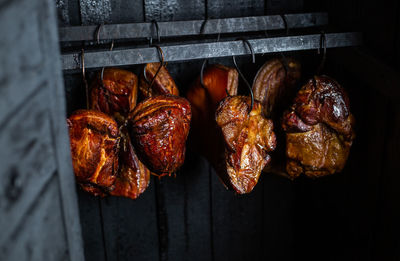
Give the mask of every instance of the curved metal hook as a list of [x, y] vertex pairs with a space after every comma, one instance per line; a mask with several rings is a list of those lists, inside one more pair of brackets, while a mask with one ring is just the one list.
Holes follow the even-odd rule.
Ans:
[[282, 53], [284, 52], [280, 52], [280, 54], [282, 58], [282, 64], [284, 68], [285, 72], [285, 76], [287, 75], [288, 71], [288, 64], [286, 56]]
[[95, 35], [96, 43], [99, 44], [100, 42], [100, 31], [103, 25], [103, 23], [101, 24], [99, 24], [95, 31]]
[[[254, 97], [252, 89], [249, 83], [240, 70], [238, 66], [234, 55], [232, 58], [234, 65], [240, 76], [245, 83], [247, 87], [249, 90], [251, 98], [251, 106], [249, 112], [250, 113], [253, 108], [254, 104]], [[255, 63], [255, 56], [254, 51], [250, 43], [247, 39], [242, 38], [238, 38], [237, 40], [241, 40], [245, 43], [246, 43], [250, 50], [252, 55], [252, 63]]]
[[[204, 76], [204, 70], [207, 63], [208, 65], [208, 60], [206, 57], [203, 62], [201, 67], [200, 76], [200, 82], [201, 86], [205, 89], [206, 88], [204, 83], [204, 79], [203, 74]], [[204, 34], [205, 26], [208, 21], [208, 19], [205, 19], [202, 24], [200, 30], [200, 35]], [[218, 33], [216, 42], [219, 42], [220, 38], [220, 33]], [[226, 92], [228, 93], [227, 89]]]
[[[158, 43], [160, 43], [160, 39], [159, 28], [158, 22], [156, 20], [152, 20], [151, 23], [156, 29], [156, 34]], [[149, 41], [149, 45], [152, 46], [153, 44], [153, 33], [152, 33]]]
[[285, 15], [280, 15], [280, 16], [282, 19], [284, 23], [286, 34], [287, 35], [289, 35], [289, 29], [286, 17]]
[[154, 76], [151, 81], [151, 82], [147, 79], [146, 72], [146, 66], [143, 67], [143, 75], [145, 80], [148, 84], [148, 90], [150, 90], [150, 89], [154, 83], [155, 80], [161, 69], [164, 65], [164, 54], [161, 47], [158, 45], [154, 44], [149, 47], [153, 47], [157, 48], [160, 60], [160, 65], [157, 70]]
[[205, 66], [208, 62], [208, 59], [205, 59], [203, 62], [202, 67], [201, 65], [200, 77], [200, 81], [201, 85], [204, 89], [206, 88], [204, 82], [204, 77], [203, 77]]
[[203, 22], [200, 28], [200, 30], [199, 34], [202, 35], [204, 34], [205, 28], [208, 21], [208, 18], [206, 18]]
[[324, 67], [326, 59], [326, 39], [325, 32], [323, 31], [321, 32], [320, 41], [320, 45], [318, 49], [318, 54], [321, 54], [321, 49], [323, 49], [323, 52], [321, 61], [319, 66], [317, 70], [317, 75], [319, 75]]
[[[102, 67], [101, 74], [101, 79], [100, 77], [102, 87], [104, 87], [103, 83], [103, 79], [104, 71], [105, 67]], [[114, 46], [114, 40], [113, 39], [111, 43], [110, 50], [108, 51], [112, 51]]]
[[239, 40], [243, 41], [249, 48], [251, 53], [252, 59], [252, 63], [255, 63], [255, 54], [254, 50], [252, 46], [248, 40], [244, 38], [237, 38], [236, 41]]
[[86, 96], [86, 106], [88, 110], [89, 108], [89, 91], [88, 84], [86, 78], [85, 65], [84, 54], [84, 50], [82, 47], [81, 54], [81, 58], [82, 74], [82, 78], [85, 86]]

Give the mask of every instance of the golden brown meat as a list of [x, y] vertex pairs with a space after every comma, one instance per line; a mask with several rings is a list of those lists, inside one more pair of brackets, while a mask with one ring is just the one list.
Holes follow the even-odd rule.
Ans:
[[257, 183], [261, 172], [265, 165], [269, 163], [270, 157], [268, 153], [274, 150], [276, 146], [276, 138], [273, 129], [273, 125], [272, 121], [267, 119], [262, 116], [262, 107], [260, 103], [255, 102], [252, 110], [248, 113], [251, 108], [251, 98], [244, 96], [229, 96], [222, 101], [216, 111], [216, 121], [221, 130], [224, 137], [225, 145], [225, 166], [218, 168], [217, 172], [228, 187], [232, 187], [238, 194], [250, 193]]
[[289, 58], [285, 59], [273, 59], [266, 62], [260, 69], [256, 75], [252, 88], [255, 100], [259, 101], [262, 104], [264, 116], [269, 117], [275, 117], [276, 115], [280, 115], [287, 106], [284, 105], [285, 101], [290, 94], [294, 91], [294, 87], [301, 77], [301, 65], [296, 60]]
[[185, 99], [181, 97], [169, 95], [159, 95], [145, 100], [137, 105], [135, 109], [131, 114], [129, 118], [129, 134], [134, 146], [141, 161], [152, 171], [158, 174], [163, 175], [174, 173], [184, 162], [186, 146], [186, 141], [189, 131], [191, 115], [191, 110], [190, 103]]
[[101, 82], [101, 73], [99, 72], [96, 77], [91, 86], [91, 95], [90, 99], [91, 103], [91, 109], [97, 110], [105, 113], [113, 117], [121, 124], [136, 105], [138, 84], [137, 76], [131, 72], [125, 70], [113, 68], [105, 68], [103, 74], [103, 82]]
[[264, 171], [273, 173], [288, 177], [285, 168], [285, 134], [280, 127], [280, 119], [283, 112], [290, 104], [296, 92], [296, 86], [300, 79], [301, 75], [301, 66], [299, 62], [291, 58], [283, 58], [279, 59], [273, 59], [266, 62], [259, 70], [254, 80], [252, 88], [254, 95], [254, 99], [262, 103], [264, 116], [273, 120], [274, 125], [278, 127], [274, 129], [277, 139], [277, 143], [281, 145], [272, 153], [272, 158], [271, 163], [267, 165]]
[[130, 140], [128, 133], [123, 131], [119, 160], [120, 164], [119, 170], [115, 182], [115, 189], [111, 191], [111, 195], [116, 196], [121, 196], [136, 199], [139, 195], [145, 191], [148, 186], [150, 182], [150, 172], [146, 166], [139, 160], [133, 147]]
[[109, 116], [101, 112], [90, 110], [79, 110], [72, 114], [67, 120], [69, 131], [71, 151], [73, 167], [76, 179], [83, 189], [95, 195], [103, 195], [112, 190], [115, 179], [118, 169], [118, 156], [119, 130], [116, 122]]
[[350, 148], [355, 135], [353, 128], [354, 124], [354, 119], [350, 111], [348, 97], [343, 88], [334, 80], [326, 76], [316, 76], [300, 89], [290, 110], [284, 114], [282, 126], [286, 132], [286, 149], [287, 163], [286, 168], [289, 175], [293, 178], [297, 177], [302, 173], [310, 177], [318, 177], [342, 171], [348, 156]]
[[152, 97], [156, 95], [164, 95], [169, 94], [179, 96], [179, 91], [173, 79], [169, 73], [165, 66], [162, 66], [157, 76], [154, 80], [153, 84], [151, 88], [148, 87], [154, 77], [161, 63], [147, 63], [144, 69], [144, 73], [149, 82], [148, 82], [141, 76], [139, 89], [141, 94], [142, 98], [147, 98]]
[[219, 160], [218, 155], [224, 152], [223, 140], [217, 129], [215, 121], [215, 112], [219, 102], [227, 96], [227, 92], [230, 95], [236, 95], [238, 87], [238, 73], [236, 69], [223, 66], [223, 65], [216, 64], [207, 67], [204, 71], [203, 78], [204, 87], [201, 85], [199, 76], [189, 89], [186, 95], [187, 99], [190, 101], [192, 109], [191, 131], [189, 136], [190, 146], [199, 152], [204, 156], [215, 166]]

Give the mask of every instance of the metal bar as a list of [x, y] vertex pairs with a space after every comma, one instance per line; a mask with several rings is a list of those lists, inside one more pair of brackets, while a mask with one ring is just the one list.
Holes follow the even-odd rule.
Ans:
[[[285, 25], [281, 16], [277, 15], [260, 16], [218, 19], [211, 19], [206, 21], [202, 20], [182, 21], [159, 22], [159, 33], [161, 37], [169, 37], [199, 35], [201, 27], [205, 22], [203, 34], [234, 33], [285, 29]], [[146, 38], [155, 36], [155, 29], [153, 23], [131, 23], [129, 24], [107, 24], [102, 26], [99, 35], [99, 40]], [[305, 13], [303, 14], [289, 14], [285, 15], [286, 20], [289, 28], [305, 28], [310, 27], [323, 26], [328, 24], [328, 13]], [[63, 27], [59, 28], [59, 37], [61, 42], [72, 41], [94, 40], [96, 30], [98, 26], [79, 26]]]
[[[248, 48], [240, 41], [213, 42], [209, 43], [190, 44], [166, 46], [162, 47], [165, 59], [165, 61], [182, 61], [218, 57], [223, 57], [249, 54]], [[156, 48], [149, 47], [143, 48], [110, 51], [88, 52], [85, 53], [85, 68], [92, 68], [141, 64], [159, 61], [158, 53]], [[320, 34], [267, 38], [249, 40], [256, 54], [292, 51], [316, 49], [320, 48]], [[361, 45], [362, 41], [361, 33], [331, 33], [325, 35], [327, 48], [356, 46]], [[62, 55], [63, 70], [81, 69], [80, 51], [75, 53]]]

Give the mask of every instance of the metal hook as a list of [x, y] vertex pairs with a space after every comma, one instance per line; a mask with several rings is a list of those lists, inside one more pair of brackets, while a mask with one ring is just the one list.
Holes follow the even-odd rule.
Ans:
[[89, 95], [88, 84], [86, 78], [85, 65], [84, 54], [84, 50], [82, 47], [81, 54], [81, 58], [82, 72], [82, 76], [85, 87], [86, 95], [86, 106], [88, 110], [89, 108]]
[[321, 49], [323, 49], [323, 52], [321, 61], [319, 66], [317, 70], [317, 75], [319, 75], [324, 67], [326, 59], [326, 39], [325, 32], [323, 31], [321, 32], [320, 41], [320, 45], [318, 49], [318, 54], [321, 54]]
[[164, 54], [161, 47], [158, 45], [154, 44], [149, 47], [153, 47], [157, 48], [160, 60], [160, 65], [157, 70], [154, 76], [151, 81], [151, 82], [147, 79], [146, 72], [146, 66], [144, 66], [143, 70], [143, 74], [145, 81], [149, 84], [148, 89], [150, 92], [150, 89], [154, 83], [155, 80], [161, 69], [164, 65]]
[[[101, 73], [100, 76], [100, 80], [102, 89], [106, 91], [107, 90], [106, 89], [104, 85], [104, 73], [105, 67], [102, 67]], [[114, 46], [114, 40], [113, 39], [111, 43], [110, 50], [108, 51], [112, 51]], [[107, 91], [106, 93], [106, 97], [108, 101], [109, 100], [109, 96], [107, 95]]]
[[[250, 113], [253, 108], [254, 104], [254, 97], [252, 89], [249, 83], [244, 76], [240, 70], [238, 66], [234, 55], [232, 58], [234, 65], [240, 76], [245, 83], [250, 92], [251, 100], [251, 106], [249, 112]], [[254, 51], [250, 43], [247, 39], [241, 38], [235, 39], [237, 40], [242, 40], [249, 48], [251, 52], [252, 58], [252, 63], [255, 63], [255, 56]]]
[[207, 17], [203, 22], [200, 28], [200, 33], [198, 34], [203, 35], [204, 34], [205, 28], [208, 21]]
[[[159, 29], [158, 22], [156, 20], [152, 20], [151, 22], [152, 26], [154, 26], [156, 29], [156, 34], [158, 43], [160, 43], [160, 38]], [[151, 35], [151, 36], [149, 40], [149, 45], [152, 46], [153, 44], [153, 29]]]
[[96, 43], [99, 44], [100, 44], [100, 32], [101, 28], [103, 25], [104, 24], [99, 24], [95, 31], [95, 35]]
[[286, 35], [289, 35], [289, 29], [286, 17], [285, 15], [280, 15], [280, 16], [282, 19], [285, 27]]
[[287, 75], [288, 71], [288, 66], [289, 68], [288, 64], [287, 59], [283, 52], [280, 52], [280, 54], [282, 58], [282, 64], [284, 68], [285, 72], [285, 76]]
[[[200, 82], [201, 86], [205, 89], [206, 88], [204, 83], [204, 79], [203, 74], [204, 76], [204, 70], [207, 63], [208, 65], [208, 60], [206, 57], [206, 60], [205, 58], [201, 67], [200, 76]], [[200, 30], [200, 34], [201, 36], [204, 32], [206, 23], [207, 23], [208, 19], [205, 19], [202, 24]], [[220, 33], [218, 33], [216, 42], [219, 42], [220, 38]], [[227, 89], [226, 92], [228, 93]]]
[[204, 89], [206, 88], [204, 82], [204, 77], [203, 77], [205, 65], [208, 63], [208, 59], [205, 59], [203, 62], [202, 67], [201, 65], [200, 77], [200, 81], [201, 85]]

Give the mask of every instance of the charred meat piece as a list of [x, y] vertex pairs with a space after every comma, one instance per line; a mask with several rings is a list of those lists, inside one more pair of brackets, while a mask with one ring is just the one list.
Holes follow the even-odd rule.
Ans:
[[130, 111], [132, 111], [136, 105], [138, 84], [137, 76], [131, 72], [125, 70], [113, 68], [105, 68], [103, 74], [103, 81], [101, 81], [101, 72], [98, 73], [91, 86], [91, 95], [90, 99], [91, 105], [91, 109], [97, 110], [107, 114], [115, 118], [117, 122], [122, 123], [128, 115]]
[[251, 192], [257, 183], [262, 170], [270, 162], [270, 157], [269, 153], [275, 149], [276, 145], [276, 138], [273, 129], [273, 124], [271, 120], [265, 118], [262, 114], [262, 107], [259, 102], [255, 102], [252, 110], [250, 112], [251, 106], [251, 98], [244, 96], [229, 96], [222, 101], [216, 111], [216, 121], [222, 132], [225, 143], [225, 165], [217, 169], [217, 172], [228, 187], [233, 188], [237, 193], [242, 194]]
[[[151, 97], [158, 95], [164, 95], [169, 94], [179, 96], [179, 91], [173, 79], [169, 73], [165, 66], [162, 66], [158, 74], [156, 75], [160, 65], [160, 63], [147, 63], [144, 68], [144, 73], [147, 79], [147, 80], [142, 77], [141, 76], [139, 89], [143, 99]], [[151, 82], [155, 75], [156, 76], [154, 80], [153, 84], [150, 89]]]
[[294, 88], [301, 76], [301, 65], [296, 60], [289, 58], [285, 59], [275, 59], [267, 61], [260, 69], [255, 78], [252, 89], [253, 89], [254, 98], [262, 104], [264, 116], [269, 117], [274, 117], [278, 115], [280, 116], [284, 108], [288, 108], [284, 104], [284, 102], [293, 91], [294, 93]]
[[355, 137], [354, 128], [354, 119], [350, 111], [349, 100], [347, 95], [342, 87], [334, 80], [326, 76], [316, 76], [300, 89], [290, 110], [284, 114], [282, 126], [286, 133], [286, 149], [287, 163], [286, 168], [289, 175], [293, 178], [297, 177], [302, 173], [310, 177], [318, 177], [339, 172], [342, 170], [347, 160], [352, 142]]
[[120, 196], [127, 197], [132, 199], [136, 199], [139, 195], [145, 191], [148, 186], [150, 182], [150, 172], [146, 166], [139, 160], [129, 138], [128, 133], [123, 130], [122, 140], [121, 144], [119, 161], [120, 163], [118, 174], [115, 181], [115, 187], [113, 191], [111, 191], [111, 195], [116, 196]]
[[118, 156], [119, 130], [116, 122], [109, 116], [101, 112], [89, 110], [79, 110], [72, 114], [67, 120], [69, 132], [73, 167], [76, 179], [83, 189], [95, 195], [103, 195], [112, 190], [118, 169]]
[[145, 100], [137, 105], [135, 109], [130, 115], [128, 123], [130, 137], [141, 161], [153, 172], [157, 174], [164, 175], [174, 173], [184, 162], [186, 146], [186, 140], [189, 132], [191, 116], [191, 110], [190, 103], [185, 99], [181, 97], [169, 95], [159, 95]]
[[215, 121], [215, 112], [219, 102], [227, 96], [227, 93], [232, 96], [237, 94], [238, 84], [238, 73], [236, 69], [223, 66], [223, 65], [216, 64], [207, 67], [204, 71], [203, 76], [203, 80], [204, 86], [202, 86], [199, 77], [189, 89], [186, 96], [189, 101], [190, 101], [192, 109], [192, 126], [189, 138], [189, 142], [192, 148], [199, 152], [209, 160], [213, 165], [217, 164], [219, 154], [223, 153], [224, 150], [222, 137], [218, 131]]

